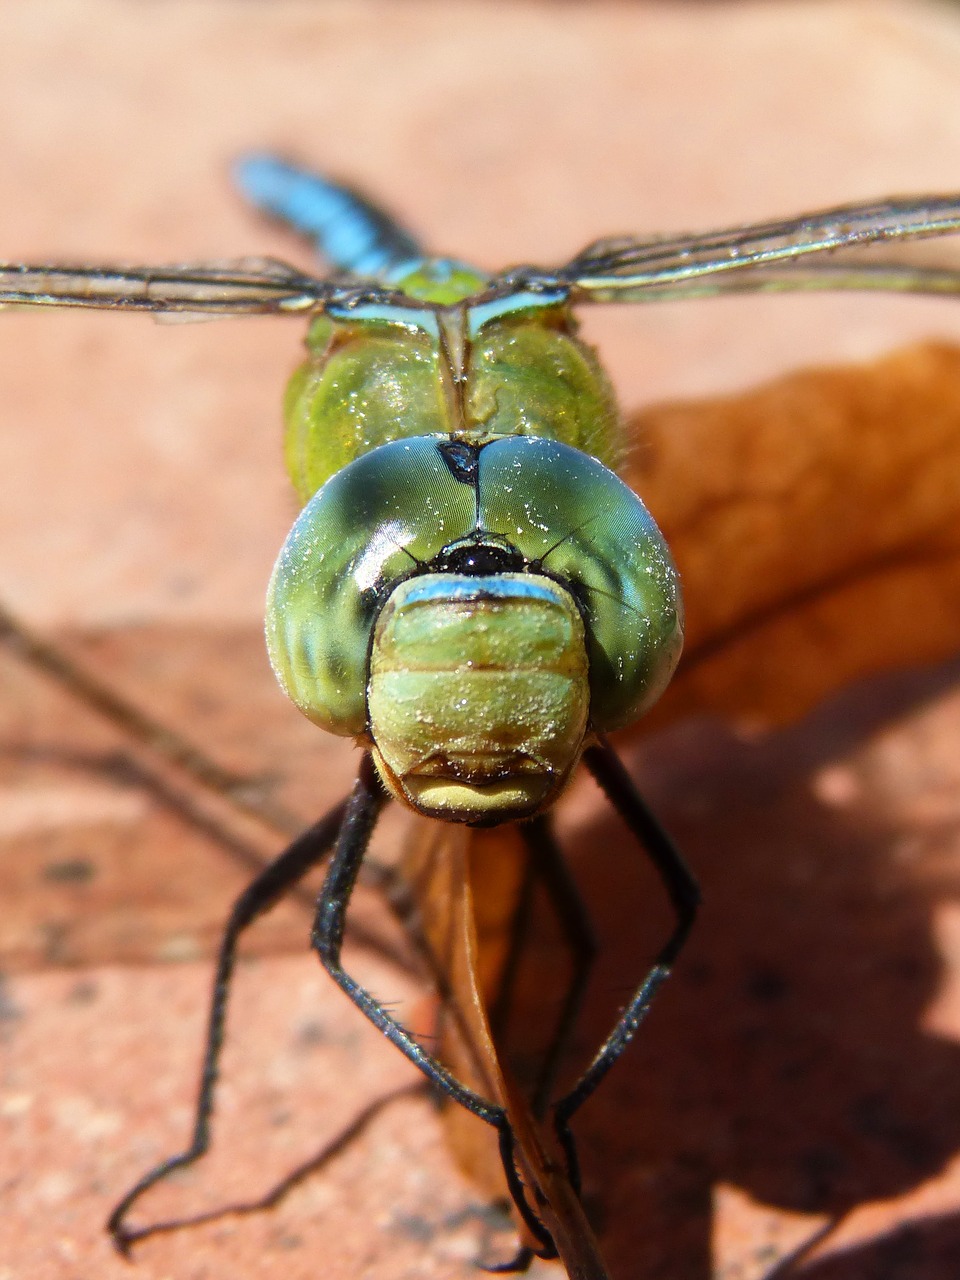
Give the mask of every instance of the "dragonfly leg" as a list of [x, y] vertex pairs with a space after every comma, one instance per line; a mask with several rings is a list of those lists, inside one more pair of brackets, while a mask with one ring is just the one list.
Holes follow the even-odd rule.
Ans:
[[650, 1007], [657, 990], [669, 975], [693, 925], [700, 901], [700, 890], [695, 878], [671, 840], [640, 796], [621, 761], [607, 742], [601, 738], [600, 744], [585, 751], [584, 760], [609, 800], [648, 854], [666, 889], [677, 919], [674, 928], [651, 968], [621, 1013], [610, 1034], [573, 1088], [554, 1107], [555, 1129], [566, 1156], [571, 1184], [579, 1188], [579, 1164], [574, 1141], [569, 1125], [572, 1116], [592, 1094], [631, 1042]]
[[485, 1099], [461, 1083], [386, 1011], [381, 1003], [345, 972], [340, 960], [348, 905], [372, 831], [386, 798], [371, 758], [367, 753], [362, 762], [357, 783], [348, 803], [329, 868], [318, 900], [312, 935], [312, 944], [327, 972], [373, 1024], [444, 1094], [496, 1128], [503, 1123], [503, 1108]]
[[414, 1064], [434, 1086], [446, 1096], [497, 1129], [501, 1155], [510, 1193], [527, 1225], [543, 1247], [544, 1256], [556, 1256], [552, 1239], [529, 1205], [514, 1160], [515, 1139], [504, 1108], [474, 1092], [455, 1077], [442, 1063], [426, 1051], [374, 996], [347, 974], [340, 962], [347, 908], [372, 831], [384, 802], [384, 792], [369, 753], [362, 760], [357, 783], [350, 799], [318, 902], [312, 934], [312, 943], [326, 971], [380, 1032]]
[[505, 1026], [524, 946], [527, 940], [534, 885], [539, 882], [548, 896], [571, 957], [572, 972], [532, 1095], [531, 1105], [534, 1115], [541, 1119], [545, 1113], [557, 1070], [562, 1061], [580, 1010], [597, 948], [594, 932], [584, 903], [554, 834], [549, 816], [545, 815], [521, 825], [518, 829], [530, 852], [527, 872], [511, 926], [510, 945], [497, 998], [490, 1017], [494, 1028]]
[[255, 920], [296, 884], [329, 850], [345, 820], [348, 802], [344, 801], [293, 841], [279, 856], [263, 869], [235, 902], [221, 940], [209, 1013], [192, 1139], [185, 1151], [161, 1162], [139, 1179], [114, 1208], [107, 1222], [107, 1228], [118, 1251], [126, 1255], [134, 1241], [150, 1233], [151, 1228], [127, 1228], [124, 1220], [132, 1206], [146, 1191], [175, 1170], [191, 1164], [207, 1151], [211, 1138], [211, 1124], [220, 1055], [223, 1043], [229, 989], [240, 935]]

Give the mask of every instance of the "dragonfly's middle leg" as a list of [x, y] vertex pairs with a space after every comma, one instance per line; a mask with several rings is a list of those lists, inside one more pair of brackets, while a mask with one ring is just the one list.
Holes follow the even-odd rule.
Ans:
[[538, 883], [545, 893], [559, 924], [562, 940], [569, 953], [572, 968], [553, 1030], [539, 1069], [531, 1098], [531, 1110], [540, 1119], [545, 1114], [557, 1072], [563, 1060], [581, 1008], [597, 951], [596, 937], [584, 902], [555, 835], [550, 815], [540, 815], [531, 822], [520, 824], [518, 830], [530, 853], [520, 895], [511, 925], [509, 949], [491, 1015], [491, 1023], [495, 1036], [506, 1027], [525, 945], [529, 940], [534, 888]]
[[580, 1181], [577, 1152], [570, 1126], [571, 1117], [593, 1093], [632, 1041], [649, 1010], [657, 991], [669, 975], [694, 923], [700, 901], [698, 883], [671, 839], [644, 801], [619, 758], [607, 742], [601, 738], [599, 743], [586, 751], [583, 759], [611, 803], [650, 858], [665, 887], [675, 914], [674, 927], [647, 974], [621, 1013], [611, 1032], [573, 1088], [554, 1107], [555, 1130], [566, 1155], [571, 1184], [579, 1191]]

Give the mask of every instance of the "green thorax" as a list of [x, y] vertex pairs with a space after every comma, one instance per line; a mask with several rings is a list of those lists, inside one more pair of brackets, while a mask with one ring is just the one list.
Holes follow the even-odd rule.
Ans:
[[308, 357], [291, 378], [285, 397], [285, 454], [288, 472], [303, 503], [341, 468], [377, 446], [405, 437], [448, 434], [476, 443], [504, 435], [538, 436], [568, 444], [615, 469], [620, 459], [617, 410], [610, 385], [593, 351], [576, 337], [576, 325], [565, 302], [522, 295], [469, 304], [486, 283], [479, 275], [454, 264], [439, 276], [423, 263], [396, 283], [411, 298], [412, 306], [361, 306], [314, 320], [307, 337]]

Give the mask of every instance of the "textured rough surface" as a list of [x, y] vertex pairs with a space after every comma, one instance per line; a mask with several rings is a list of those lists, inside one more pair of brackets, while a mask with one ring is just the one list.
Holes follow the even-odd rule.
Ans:
[[[243, 147], [273, 145], [372, 188], [438, 246], [485, 264], [561, 260], [599, 234], [722, 224], [887, 193], [954, 188], [960, 151], [960, 20], [952, 7], [865, 3], [562, 6], [550, 4], [166, 4], [53, 0], [0, 13], [0, 255], [18, 259], [173, 261], [301, 251], [245, 213], [226, 187], [226, 161]], [[641, 1045], [581, 1117], [589, 1200], [614, 1277], [761, 1278], [785, 1252], [840, 1224], [798, 1272], [822, 1280], [888, 1275], [952, 1279], [960, 1238], [960, 918], [957, 913], [957, 671], [939, 667], [855, 687], [796, 726], [752, 739], [711, 721], [677, 723], [633, 750], [629, 763], [703, 878], [708, 902], [703, 927]], [[142, 1243], [132, 1272], [109, 1252], [99, 1226], [119, 1192], [187, 1135], [212, 940], [246, 875], [241, 856], [185, 815], [183, 801], [117, 758], [118, 734], [6, 658], [0, 664], [0, 859], [5, 983], [0, 1000], [0, 1278], [230, 1276], [468, 1276], [485, 1226], [482, 1197], [460, 1179], [423, 1097], [395, 1101], [324, 1169], [310, 1174], [270, 1212], [214, 1217]], [[133, 317], [13, 314], [0, 317], [0, 595], [52, 632], [102, 628], [83, 648], [90, 662], [240, 771], [280, 777], [288, 805], [311, 817], [350, 785], [350, 750], [325, 740], [275, 695], [258, 633], [264, 583], [293, 511], [279, 457], [279, 395], [302, 339], [293, 321], [158, 326]], [[265, 1195], [411, 1073], [318, 974], [305, 949], [309, 912], [296, 902], [262, 923], [241, 971], [215, 1154], [143, 1207], [151, 1218], [187, 1218]], [[688, 303], [590, 316], [624, 405], [739, 390], [803, 365], [874, 357], [921, 336], [960, 337], [960, 315], [950, 303], [851, 298]], [[564, 819], [605, 951], [578, 1048], [595, 1045], [664, 924], [646, 872], [584, 784]], [[356, 948], [351, 963], [390, 1000], [416, 992], [408, 975], [371, 948]], [[384, 929], [374, 907], [360, 903], [362, 922]]]

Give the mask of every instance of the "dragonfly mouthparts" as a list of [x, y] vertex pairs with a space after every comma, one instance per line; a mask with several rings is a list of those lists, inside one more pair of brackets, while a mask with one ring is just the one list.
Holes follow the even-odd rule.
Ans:
[[544, 774], [551, 775], [555, 772], [547, 761], [535, 757], [525, 751], [513, 750], [506, 752], [471, 752], [467, 751], [452, 753], [448, 751], [435, 752], [408, 773], [407, 778], [445, 778], [475, 787], [483, 787], [510, 780], [518, 776]]

